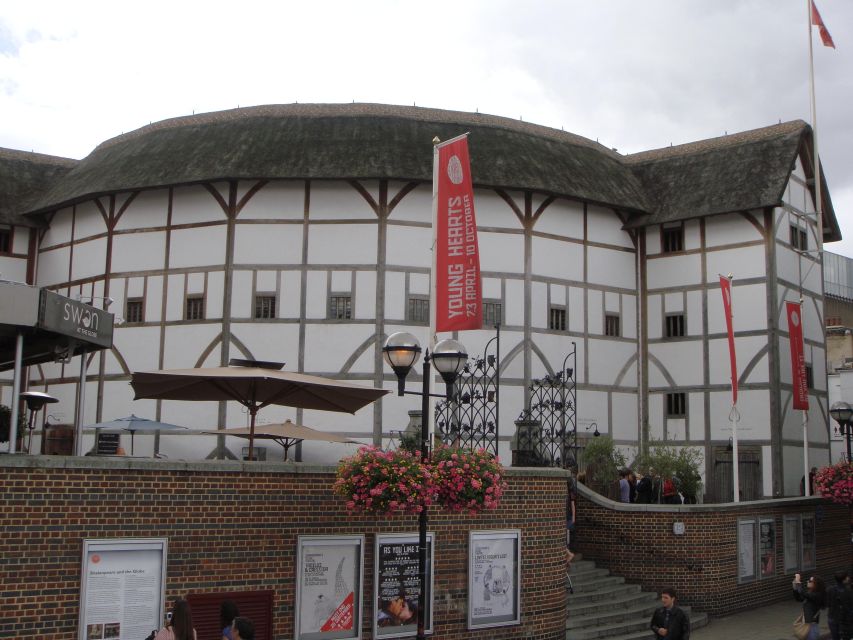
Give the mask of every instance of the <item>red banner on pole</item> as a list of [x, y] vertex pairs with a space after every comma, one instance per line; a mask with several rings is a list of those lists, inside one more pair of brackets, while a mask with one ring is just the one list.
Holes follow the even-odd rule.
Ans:
[[812, 0], [811, 3], [811, 24], [818, 27], [819, 32], [823, 45], [835, 49], [834, 42], [823, 21], [814, 1]]
[[482, 325], [482, 296], [477, 231], [467, 141], [467, 136], [463, 136], [438, 147], [434, 179], [436, 186], [436, 258], [435, 285], [436, 332], [443, 332], [480, 329]]
[[808, 410], [809, 406], [807, 382], [805, 364], [802, 327], [801, 306], [798, 302], [786, 302], [786, 310], [788, 325], [791, 359], [793, 391], [793, 410]]
[[733, 328], [732, 302], [731, 293], [731, 283], [730, 279], [720, 275], [720, 283], [724, 307], [726, 321], [730, 359], [732, 398], [732, 404], [737, 405], [738, 387], [738, 381], [736, 357]]

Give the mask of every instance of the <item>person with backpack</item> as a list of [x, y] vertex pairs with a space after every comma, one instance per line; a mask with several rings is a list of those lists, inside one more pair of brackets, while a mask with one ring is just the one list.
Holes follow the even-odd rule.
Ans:
[[828, 624], [832, 640], [841, 640], [840, 627], [840, 622], [843, 616], [843, 604], [842, 599], [845, 589], [845, 582], [848, 578], [848, 574], [845, 570], [834, 574], [835, 584], [827, 588], [826, 596], [828, 607]]

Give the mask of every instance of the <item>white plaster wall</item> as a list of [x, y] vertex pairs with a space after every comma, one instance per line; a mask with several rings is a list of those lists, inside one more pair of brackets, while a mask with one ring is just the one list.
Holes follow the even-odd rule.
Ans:
[[333, 292], [349, 293], [353, 294], [352, 286], [353, 282], [352, 272], [348, 270], [333, 270], [330, 274], [330, 290]]
[[[479, 227], [497, 228], [518, 230], [522, 229], [518, 218], [508, 204], [498, 195], [494, 191], [488, 190], [475, 189], [475, 210]], [[524, 200], [523, 195], [513, 192], [508, 192], [520, 210], [524, 212]]]
[[[754, 440], [770, 440], [770, 390], [752, 390], [740, 389], [738, 396], [738, 410], [741, 416], [738, 425], [738, 435], [739, 441], [744, 442]], [[732, 434], [732, 424], [729, 420], [731, 409], [731, 393], [728, 389], [724, 391], [714, 391], [709, 394], [710, 422], [710, 434], [711, 440], [726, 442]]]
[[385, 296], [385, 319], [404, 321], [406, 312], [405, 287], [405, 274], [402, 272], [386, 271]]
[[[131, 372], [138, 371], [154, 370], [158, 368], [160, 327], [142, 327], [125, 325], [115, 328], [114, 335], [114, 346], [121, 354]], [[119, 391], [118, 387], [130, 386], [125, 384], [108, 383], [110, 391], [109, 395]]]
[[822, 271], [820, 265], [807, 258], [803, 258], [801, 267], [799, 263], [800, 259], [798, 254], [784, 245], [777, 243], [777, 271], [779, 278], [797, 288], [802, 278], [802, 286], [804, 290], [818, 294], [822, 293]]
[[[376, 264], [377, 230], [375, 224], [365, 225], [359, 225], [338, 224], [336, 225], [311, 225], [308, 235], [308, 264]], [[389, 241], [391, 235], [389, 228]]]
[[359, 319], [371, 319], [376, 317], [376, 297], [377, 275], [375, 271], [360, 271], [356, 273], [356, 288], [357, 294], [354, 301], [354, 318]]
[[[232, 332], [246, 347], [251, 353], [245, 357], [276, 362], [285, 362], [287, 370], [296, 371], [298, 364], [299, 350], [299, 326], [295, 324], [252, 322], [233, 322], [232, 327]], [[243, 357], [236, 352], [236, 347], [232, 344], [231, 351], [231, 357]]]
[[[224, 223], [226, 218], [225, 214], [214, 196], [203, 187], [198, 185], [175, 188], [173, 192], [172, 217], [172, 225], [182, 225], [203, 222], [217, 222]], [[214, 185], [216, 189], [226, 204], [229, 199], [229, 188], [226, 182]]]
[[[589, 384], [613, 385], [620, 370], [636, 356], [636, 345], [629, 342], [604, 339], [590, 339], [588, 342]], [[631, 385], [633, 381], [624, 380], [622, 384]]]
[[170, 267], [174, 269], [207, 265], [222, 265], [226, 242], [227, 229], [224, 223], [220, 225], [187, 229], [176, 229], [172, 231], [170, 243]]
[[[517, 379], [523, 379], [524, 373], [524, 363], [523, 354], [519, 348], [523, 340], [523, 334], [518, 331], [502, 330], [501, 337], [501, 373], [502, 379], [516, 378]], [[505, 389], [513, 389], [514, 387], [507, 385], [503, 385], [501, 389], [501, 402], [504, 403], [503, 396]], [[537, 366], [534, 359], [534, 368]], [[518, 403], [516, 406], [522, 406]]]
[[[703, 306], [702, 291], [687, 291], [687, 302], [685, 311], [686, 333], [689, 336], [701, 336], [703, 333], [703, 324], [702, 320]], [[714, 294], [709, 292], [709, 296]]]
[[705, 432], [704, 401], [704, 392], [687, 393], [688, 411], [688, 416], [689, 420], [687, 438], [693, 441], [703, 441]]
[[649, 363], [649, 386], [655, 388], [670, 386], [659, 367], [664, 368], [679, 386], [702, 385], [703, 371], [702, 342], [698, 340], [679, 340], [677, 341], [649, 344], [649, 354], [655, 357], [659, 362], [659, 366], [652, 362]]
[[26, 260], [23, 259], [0, 256], [0, 279], [18, 282], [26, 282]]
[[[536, 232], [551, 234], [582, 240], [583, 236], [583, 203], [561, 199], [557, 199], [543, 212], [537, 221], [534, 228]], [[517, 218], [515, 228], [519, 227]]]
[[[106, 233], [106, 224], [100, 210], [95, 203], [95, 201], [86, 201], [76, 205], [76, 213], [74, 225], [74, 234], [75, 240], [79, 240]], [[109, 204], [108, 199], [104, 198], [101, 202], [105, 210], [109, 211]]]
[[813, 201], [811, 194], [802, 182], [803, 178], [800, 176], [800, 181], [789, 179], [785, 192], [784, 201], [801, 212], [806, 213], [814, 213], [814, 208]]
[[[543, 376], [547, 373], [558, 371], [562, 368], [563, 361], [572, 349], [572, 342], [578, 342], [575, 338], [555, 333], [535, 333], [532, 338], [535, 345], [545, 356], [546, 362], [542, 363], [537, 359], [537, 355], [534, 355], [533, 376], [538, 378]], [[463, 336], [466, 346], [468, 346], [467, 336]], [[469, 354], [472, 353], [469, 347]], [[503, 333], [501, 337], [503, 343]], [[571, 366], [570, 362], [567, 366]]]
[[112, 273], [132, 272], [163, 269], [165, 261], [165, 232], [158, 231], [127, 234], [117, 234], [112, 237], [113, 247], [111, 257], [111, 267]]
[[645, 234], [646, 244], [646, 255], [649, 256], [656, 255], [661, 253], [661, 235], [660, 231], [661, 227], [656, 225], [640, 230], [640, 232]]
[[631, 339], [637, 339], [637, 320], [636, 297], [631, 295], [621, 294], [621, 306], [622, 310], [621, 323], [622, 336]]
[[327, 275], [325, 271], [308, 271], [306, 277], [306, 289], [305, 293], [306, 299], [306, 304], [305, 319], [321, 319], [327, 317], [328, 304]]
[[[242, 224], [238, 223], [235, 230], [235, 243], [234, 260], [235, 264], [286, 264], [299, 265], [302, 260], [302, 225], [296, 224]], [[317, 231], [317, 227], [312, 227], [312, 234]]]
[[373, 338], [368, 349], [373, 352], [372, 343], [379, 338], [375, 338], [375, 327], [368, 325], [352, 325], [348, 327], [346, 332], [340, 331], [338, 327], [333, 324], [306, 325], [305, 362], [305, 368], [309, 371], [321, 372], [334, 375], [340, 372], [349, 358], [369, 339]]
[[[224, 289], [224, 271], [212, 271], [208, 273], [207, 282], [207, 291], [205, 305], [205, 315], [206, 319], [221, 319], [223, 315]], [[243, 295], [242, 291], [234, 290], [235, 295]]]
[[[746, 242], [763, 241], [763, 237], [759, 229], [763, 227], [763, 217], [755, 212], [749, 212], [746, 216], [739, 214], [723, 214], [707, 218], [705, 224], [705, 232], [706, 244], [707, 248], [722, 247], [729, 245]], [[763, 254], [763, 246], [757, 249]]]
[[[221, 326], [215, 323], [208, 324], [190, 323], [183, 325], [177, 325], [170, 327], [165, 336], [164, 349], [164, 368], [190, 368], [195, 366], [198, 359], [206, 349], [221, 331]], [[218, 363], [220, 351], [218, 345], [210, 354], [214, 362]]]
[[[418, 222], [431, 225], [432, 215], [432, 194], [431, 185], [425, 183], [419, 185], [405, 196], [395, 207], [391, 213], [389, 220]], [[475, 191], [475, 213], [478, 224], [482, 225], [484, 221], [484, 214], [480, 192]], [[389, 182], [388, 189], [389, 204], [399, 191], [405, 187], [406, 183], [394, 182]]]
[[[431, 268], [432, 255], [430, 251], [432, 240], [431, 229], [424, 227], [410, 227], [396, 225], [389, 223], [387, 228], [386, 241], [386, 265]], [[376, 239], [370, 247], [373, 256], [362, 263], [371, 264], [376, 264]], [[481, 268], [482, 266], [483, 240], [481, 235], [480, 240]], [[345, 236], [341, 236], [339, 241], [349, 241]]]
[[494, 233], [480, 230], [479, 237], [480, 265], [483, 272], [524, 274], [524, 237], [519, 233], [512, 234], [506, 233]]
[[579, 390], [577, 401], [577, 421], [579, 438], [589, 434], [591, 438], [592, 429], [587, 432], [584, 428], [593, 422], [597, 423], [598, 429], [602, 435], [611, 435], [612, 431], [608, 411], [608, 393], [599, 391], [587, 390]]
[[74, 280], [100, 276], [104, 273], [106, 262], [106, 255], [107, 241], [105, 236], [94, 240], [75, 243], [71, 272], [71, 279]]
[[624, 440], [636, 442], [638, 438], [638, 427], [637, 398], [635, 394], [618, 393], [614, 392], [611, 397], [612, 411], [612, 436], [617, 440]]
[[663, 316], [662, 308], [663, 302], [663, 296], [656, 294], [648, 294], [646, 307], [647, 311], [647, 318], [646, 316], [648, 338], [652, 340], [662, 338]]
[[167, 288], [166, 321], [171, 321], [182, 320], [184, 313], [185, 291], [184, 282], [185, 284], [185, 278], [183, 274], [172, 274], [167, 277]]
[[[735, 280], [732, 289], [733, 328], [735, 333], [754, 330], [765, 330], [767, 326], [767, 296], [765, 284], [741, 285]], [[721, 291], [718, 284], [708, 291], [708, 334], [727, 333], [726, 324]]]
[[147, 291], [146, 293], [144, 315], [146, 321], [160, 321], [163, 307], [162, 297], [164, 278], [161, 276], [152, 276], [147, 278]]
[[[141, 191], [127, 207], [122, 215], [116, 223], [115, 230], [119, 231], [124, 230], [163, 227], [167, 224], [168, 206], [168, 189], [159, 189], [148, 191]], [[129, 194], [122, 194], [117, 200], [116, 211], [118, 211], [129, 196]]]
[[596, 283], [613, 287], [619, 287], [632, 290], [636, 289], [635, 255], [631, 252], [611, 250], [590, 246], [588, 250], [588, 282], [594, 284]]
[[27, 254], [31, 230], [26, 227], [18, 226], [12, 228], [11, 251], [18, 254]]
[[596, 242], [634, 249], [634, 245], [628, 233], [622, 230], [623, 223], [612, 209], [588, 204], [587, 211], [587, 226], [588, 240]]
[[59, 209], [51, 219], [40, 244], [41, 249], [44, 250], [59, 244], [71, 241], [72, 221], [72, 208]]
[[577, 243], [561, 241], [548, 238], [532, 237], [532, 272], [538, 276], [566, 279], [578, 281], [583, 280], [583, 246]]
[[687, 420], [683, 418], [667, 418], [664, 426], [665, 438], [668, 442], [680, 442], [686, 440], [687, 436]]
[[578, 287], [568, 287], [568, 306], [567, 319], [569, 332], [578, 333], [582, 333], [585, 328], [585, 306], [584, 301], [585, 299], [584, 290]]
[[764, 246], [750, 246], [725, 250], [707, 251], [706, 266], [706, 277], [708, 282], [719, 281], [719, 275], [733, 274], [735, 281], [751, 278], [761, 278], [766, 277]]
[[684, 249], [689, 251], [699, 249], [701, 248], [701, 229], [700, 220], [696, 219], [684, 221], [683, 225], [684, 235]]
[[[249, 219], [287, 220], [300, 220], [304, 219], [305, 195], [305, 183], [300, 180], [279, 180], [269, 182], [256, 192], [244, 206], [239, 215], [238, 221]], [[238, 185], [238, 203], [256, 183], [252, 181], [241, 181]]]
[[[729, 350], [727, 337], [724, 335], [720, 338], [709, 340], [709, 381], [711, 385], [730, 385], [730, 367]], [[735, 346], [739, 379], [741, 378], [748, 363], [767, 347], [767, 337], [759, 335], [760, 336], [735, 336]], [[761, 369], [768, 361], [762, 354], [750, 377], [750, 382], [768, 381], [769, 372]]]
[[[376, 221], [376, 215], [370, 205], [358, 192], [354, 187], [345, 182], [333, 181], [323, 182], [320, 188], [312, 188], [309, 214], [310, 220], [345, 220], [364, 219]], [[379, 202], [379, 187], [377, 181], [361, 180], [361, 184], [373, 198], [375, 202]]]
[[233, 291], [231, 299], [231, 311], [232, 317], [236, 319], [243, 318], [251, 318], [254, 314], [254, 297], [252, 287], [253, 275], [253, 271], [239, 270], [235, 269], [232, 273]]
[[701, 264], [699, 255], [666, 254], [666, 256], [647, 260], [647, 285], [649, 291], [663, 288], [682, 287], [686, 285], [699, 284], [701, 280]]
[[[497, 278], [482, 277], [482, 294], [484, 299], [492, 299], [502, 301], [502, 281]], [[412, 274], [410, 277], [410, 292], [418, 294], [427, 295], [429, 291], [429, 277], [425, 274]]]
[[587, 289], [587, 303], [588, 307], [587, 320], [587, 332], [591, 335], [601, 336], [604, 332], [603, 297], [603, 291], [592, 289]]
[[533, 282], [531, 285], [531, 327], [542, 329], [548, 327], [548, 317], [549, 313], [548, 302], [548, 289], [546, 284], [541, 282]]

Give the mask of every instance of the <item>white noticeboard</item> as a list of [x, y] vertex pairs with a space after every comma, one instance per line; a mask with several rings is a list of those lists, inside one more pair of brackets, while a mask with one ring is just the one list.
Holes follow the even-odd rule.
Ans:
[[88, 539], [83, 541], [79, 629], [78, 640], [136, 640], [147, 637], [152, 630], [159, 629], [163, 623], [167, 552], [168, 540], [164, 538], [146, 539]]
[[472, 629], [520, 624], [520, 592], [521, 578], [520, 573], [521, 563], [520, 530], [507, 530], [503, 531], [493, 531], [469, 532], [468, 617], [468, 628]]
[[362, 566], [363, 562], [364, 536], [300, 536], [298, 540], [296, 623], [295, 639], [308, 640], [359, 639], [362, 623], [362, 604], [361, 597], [363, 586]]

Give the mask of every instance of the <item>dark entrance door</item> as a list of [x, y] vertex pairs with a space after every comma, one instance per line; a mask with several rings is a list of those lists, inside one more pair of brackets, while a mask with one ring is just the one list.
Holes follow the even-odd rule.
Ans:
[[[739, 447], [739, 464], [738, 468], [740, 489], [738, 498], [742, 501], [758, 500], [762, 498], [761, 455], [758, 449], [746, 447]], [[723, 448], [719, 448], [714, 451], [713, 477], [712, 482], [714, 501], [719, 502], [733, 502], [732, 481], [732, 468], [733, 452]]]

